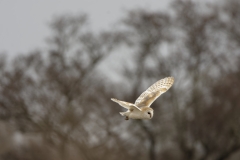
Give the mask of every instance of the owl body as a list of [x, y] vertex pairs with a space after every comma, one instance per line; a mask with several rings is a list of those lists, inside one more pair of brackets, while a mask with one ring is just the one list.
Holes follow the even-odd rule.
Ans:
[[164, 93], [172, 86], [174, 82], [174, 78], [172, 77], [167, 77], [165, 78], [160, 80], [155, 83], [146, 90], [146, 91], [141, 94], [135, 102], [135, 104], [134, 104], [127, 102], [118, 100], [114, 98], [111, 98], [111, 100], [117, 103], [123, 107], [127, 109], [127, 111], [125, 112], [120, 112], [121, 115], [126, 117], [126, 120], [131, 119], [150, 119], [153, 117], [153, 113], [154, 111], [150, 106], [160, 95]]
[[151, 119], [153, 116], [153, 110], [152, 108], [148, 108], [142, 111], [138, 110], [133, 111], [135, 110], [131, 111], [133, 110], [129, 110], [125, 112], [121, 112], [119, 113], [123, 116], [125, 116], [131, 119]]

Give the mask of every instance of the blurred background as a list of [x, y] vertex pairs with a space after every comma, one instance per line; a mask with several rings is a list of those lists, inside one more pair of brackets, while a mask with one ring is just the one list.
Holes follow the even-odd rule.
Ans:
[[[240, 17], [240, 0], [204, 1], [184, 1], [174, 0], [170, 2], [166, 1], [162, 4], [153, 1], [137, 3], [124, 4], [96, 4], [88, 2], [90, 6], [90, 12], [95, 13], [95, 18], [79, 10], [73, 5], [74, 12], [65, 13], [59, 8], [45, 25], [40, 16], [47, 14], [43, 9], [38, 16], [31, 13], [35, 11], [29, 4], [29, 9], [22, 10], [23, 14], [31, 15], [36, 22], [48, 27], [48, 31], [35, 28], [31, 21], [22, 21], [17, 12], [19, 4], [0, 2], [1, 8], [5, 8], [5, 15], [1, 9], [1, 20], [0, 79], [0, 160], [118, 160], [122, 159], [155, 160], [240, 160], [240, 154]], [[109, 99], [113, 97], [133, 103], [139, 95], [153, 83], [167, 76], [173, 76], [175, 80], [174, 86], [151, 105], [155, 112], [153, 120], [132, 120], [126, 121], [118, 113], [124, 110]], [[97, 5], [113, 8], [99, 13], [102, 18], [97, 17]], [[19, 27], [30, 28], [28, 34], [24, 34]], [[43, 4], [34, 4], [42, 8]], [[7, 9], [4, 4], [11, 8]], [[47, 6], [49, 11], [52, 7]], [[45, 35], [42, 40], [38, 39]]]

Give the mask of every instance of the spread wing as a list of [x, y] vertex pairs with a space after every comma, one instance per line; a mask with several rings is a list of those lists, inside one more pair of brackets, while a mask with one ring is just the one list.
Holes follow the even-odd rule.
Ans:
[[111, 100], [117, 103], [121, 106], [129, 110], [134, 110], [136, 109], [140, 111], [142, 110], [134, 104], [123, 101], [118, 100], [114, 98], [111, 98]]
[[150, 106], [160, 95], [164, 93], [172, 86], [174, 82], [174, 78], [172, 77], [167, 77], [165, 78], [160, 80], [155, 83], [151, 86], [144, 92], [141, 94], [135, 102], [135, 105], [141, 108], [142, 107], [150, 107]]

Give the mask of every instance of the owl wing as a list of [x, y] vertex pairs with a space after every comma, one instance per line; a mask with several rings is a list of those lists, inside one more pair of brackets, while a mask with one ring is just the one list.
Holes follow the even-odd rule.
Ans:
[[134, 104], [127, 102], [118, 100], [114, 98], [111, 98], [111, 100], [117, 103], [121, 106], [129, 110], [134, 110], [136, 109], [140, 111], [142, 110]]
[[174, 82], [174, 78], [172, 77], [167, 77], [165, 78], [160, 80], [155, 83], [151, 86], [144, 92], [141, 94], [135, 102], [135, 105], [139, 107], [139, 108], [144, 107], [150, 107], [150, 106], [160, 95], [164, 93], [172, 86]]

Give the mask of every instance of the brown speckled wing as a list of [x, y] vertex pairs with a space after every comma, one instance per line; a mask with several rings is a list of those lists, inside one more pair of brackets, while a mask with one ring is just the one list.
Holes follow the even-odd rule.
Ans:
[[135, 102], [135, 105], [139, 107], [150, 107], [150, 106], [160, 95], [164, 93], [172, 86], [174, 82], [174, 78], [172, 77], [167, 77], [165, 78], [160, 80], [155, 83], [151, 86], [144, 92], [141, 94]]

